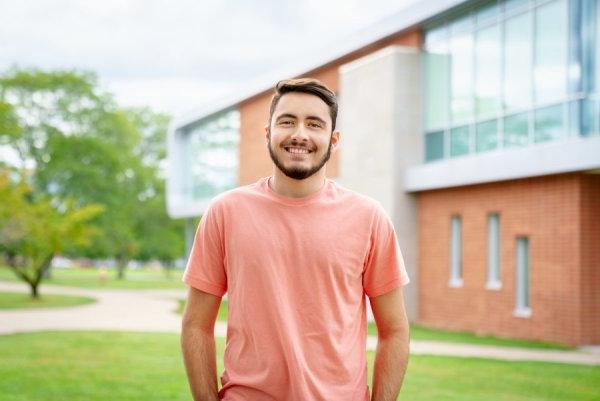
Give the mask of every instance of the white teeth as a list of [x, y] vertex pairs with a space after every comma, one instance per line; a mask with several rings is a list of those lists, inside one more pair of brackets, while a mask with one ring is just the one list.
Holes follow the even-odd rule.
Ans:
[[287, 148], [287, 151], [294, 154], [306, 154], [310, 152], [306, 149], [302, 148]]

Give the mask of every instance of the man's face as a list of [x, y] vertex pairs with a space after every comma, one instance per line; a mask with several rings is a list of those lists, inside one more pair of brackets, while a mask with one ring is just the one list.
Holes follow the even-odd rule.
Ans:
[[336, 146], [339, 139], [339, 132], [331, 132], [332, 123], [328, 105], [318, 97], [310, 94], [292, 92], [281, 96], [272, 116], [270, 123], [266, 128], [269, 152], [272, 160], [279, 170], [289, 177], [298, 180], [306, 179], [319, 171], [330, 158], [332, 148]]

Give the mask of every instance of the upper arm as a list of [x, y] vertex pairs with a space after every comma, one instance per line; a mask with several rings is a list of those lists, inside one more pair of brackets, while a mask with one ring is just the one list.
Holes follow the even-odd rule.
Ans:
[[185, 271], [181, 280], [190, 286], [207, 293], [221, 297], [227, 292], [227, 276], [225, 268], [225, 255], [224, 251], [222, 214], [217, 203], [213, 203], [208, 208], [202, 218], [198, 227]]
[[391, 334], [401, 332], [408, 331], [408, 320], [406, 314], [401, 287], [399, 287], [382, 295], [370, 298], [370, 302], [377, 327], [379, 337], [385, 337]]
[[212, 334], [214, 331], [214, 326], [220, 305], [221, 301], [221, 297], [199, 290], [193, 287], [189, 287], [188, 295], [183, 317], [182, 325], [201, 329]]
[[393, 224], [381, 205], [377, 204], [371, 224], [371, 231], [369, 248], [363, 270], [363, 287], [366, 294], [371, 298], [375, 298], [390, 291], [395, 288], [407, 284], [409, 280]]

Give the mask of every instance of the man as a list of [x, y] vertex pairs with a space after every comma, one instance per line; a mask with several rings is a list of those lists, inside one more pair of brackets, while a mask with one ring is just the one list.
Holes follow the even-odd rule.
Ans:
[[[408, 325], [400, 287], [409, 282], [391, 221], [378, 202], [349, 190], [326, 178], [325, 165], [341, 139], [336, 129], [337, 105], [335, 94], [315, 79], [295, 79], [278, 82], [271, 105], [269, 122], [265, 128], [268, 151], [274, 164], [272, 176], [226, 192], [214, 198], [201, 221], [183, 279], [190, 287], [182, 325], [182, 350], [194, 401], [370, 401], [366, 361], [366, 294], [369, 298], [378, 329], [378, 340], [373, 379], [373, 401], [396, 401], [408, 360]], [[216, 357], [213, 330], [221, 298], [227, 292], [229, 305], [227, 339], [221, 390], [217, 391]]]

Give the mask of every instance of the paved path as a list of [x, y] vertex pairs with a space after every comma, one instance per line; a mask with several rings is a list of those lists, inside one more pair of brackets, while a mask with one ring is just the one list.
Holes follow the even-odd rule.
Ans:
[[[64, 294], [88, 296], [97, 299], [95, 303], [76, 307], [46, 308], [15, 310], [0, 310], [0, 334], [5, 334], [46, 330], [106, 330], [160, 332], [180, 332], [181, 317], [173, 312], [177, 309], [177, 299], [185, 298], [187, 293], [186, 289], [160, 290], [122, 290], [88, 289], [50, 285], [42, 285], [41, 290], [42, 294]], [[540, 350], [499, 346], [491, 346], [415, 340], [411, 342], [411, 354], [488, 358], [518, 361], [528, 360], [593, 365], [600, 365], [600, 353], [594, 348], [576, 351]], [[28, 288], [25, 284], [0, 281], [0, 291], [29, 292]], [[218, 321], [215, 328], [215, 336], [226, 337], [226, 324]], [[370, 335], [367, 339], [367, 349], [374, 350], [378, 339]]]
[[[50, 285], [42, 285], [40, 289], [41, 294], [62, 294], [86, 296], [97, 299], [97, 302], [80, 306], [6, 310], [0, 310], [0, 334], [45, 330], [101, 330], [179, 332], [181, 321], [180, 316], [174, 313], [177, 307], [177, 299], [186, 298], [186, 289], [148, 290], [126, 290], [88, 289]], [[0, 291], [6, 291], [29, 292], [29, 287], [20, 283], [12, 283], [0, 281]]]

